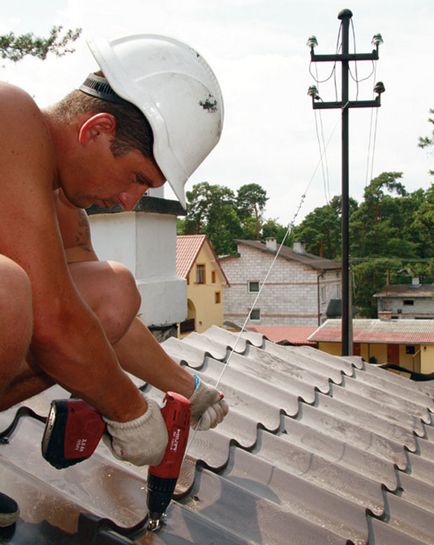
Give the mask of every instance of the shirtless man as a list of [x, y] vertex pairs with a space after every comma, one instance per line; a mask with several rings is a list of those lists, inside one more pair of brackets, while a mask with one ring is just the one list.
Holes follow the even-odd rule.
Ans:
[[[194, 424], [205, 430], [218, 424], [229, 410], [217, 390], [206, 385], [171, 360], [136, 316], [141, 301], [132, 275], [120, 264], [99, 262], [92, 248], [86, 214], [83, 209], [94, 203], [109, 205], [119, 204], [130, 211], [148, 188], [161, 186], [167, 179], [184, 205], [183, 187], [187, 179], [218, 141], [223, 118], [223, 106], [219, 86], [206, 62], [194, 51], [180, 42], [161, 37], [145, 35], [90, 43], [90, 47], [103, 73], [91, 74], [82, 87], [48, 110], [42, 112], [27, 93], [9, 84], [0, 85], [0, 157], [2, 208], [0, 219], [0, 411], [56, 383], [93, 405], [106, 418], [109, 443], [114, 456], [139, 465], [160, 463], [167, 443], [167, 432], [157, 404], [145, 398], [128, 377], [125, 370], [164, 391], [174, 390], [191, 399]], [[0, 493], [0, 526], [13, 525], [18, 515], [17, 506], [11, 498]]]

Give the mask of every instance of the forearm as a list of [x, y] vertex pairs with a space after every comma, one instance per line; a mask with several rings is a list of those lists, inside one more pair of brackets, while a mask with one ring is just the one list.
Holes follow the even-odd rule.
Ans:
[[176, 363], [170, 358], [140, 319], [136, 318], [132, 323], [127, 333], [114, 347], [120, 363], [124, 369], [138, 378], [150, 384], [164, 392], [174, 391], [189, 398], [194, 390], [194, 380], [192, 376], [187, 370]]
[[53, 333], [49, 343], [34, 341], [31, 347], [36, 363], [48, 376], [68, 390], [81, 397], [93, 406], [105, 416], [115, 421], [127, 421], [142, 415], [146, 411], [147, 405], [143, 397], [120, 366], [115, 353], [108, 342], [98, 321], [91, 315], [84, 313], [82, 317], [80, 328], [63, 323], [62, 331]]

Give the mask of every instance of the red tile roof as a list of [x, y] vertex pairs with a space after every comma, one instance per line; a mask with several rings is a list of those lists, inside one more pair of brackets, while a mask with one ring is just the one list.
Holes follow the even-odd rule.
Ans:
[[[368, 319], [355, 319], [353, 322], [353, 341], [360, 343], [414, 344], [418, 343], [429, 344], [434, 344], [434, 320], [412, 320], [408, 319], [390, 320]], [[312, 334], [309, 336], [309, 340], [319, 342], [341, 342], [341, 319], [329, 319]]]
[[190, 271], [204, 243], [207, 242], [208, 245], [211, 252], [214, 256], [216, 266], [220, 271], [223, 278], [223, 283], [229, 285], [229, 283], [211, 244], [206, 235], [202, 234], [196, 235], [187, 235], [177, 236], [176, 257], [176, 263], [177, 277], [186, 278]]
[[259, 333], [263, 335], [272, 342], [281, 343], [285, 341], [293, 345], [307, 345], [316, 346], [317, 342], [309, 341], [308, 338], [317, 328], [313, 326], [289, 326], [284, 325], [280, 326], [251, 326], [247, 328], [250, 330]]
[[176, 253], [176, 265], [177, 275], [182, 278], [186, 278], [206, 238], [206, 235], [184, 235], [182, 236], [177, 236]]

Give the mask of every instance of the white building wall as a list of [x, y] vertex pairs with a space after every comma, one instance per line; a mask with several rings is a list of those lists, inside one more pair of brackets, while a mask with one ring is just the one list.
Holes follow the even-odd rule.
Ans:
[[165, 326], [181, 322], [187, 317], [187, 296], [185, 280], [177, 277], [176, 272], [176, 216], [155, 213], [134, 211], [128, 212], [90, 215], [90, 220], [93, 244], [100, 260], [114, 260], [123, 263], [134, 274], [142, 300], [140, 311], [141, 319], [149, 326]]
[[[259, 323], [263, 325], [318, 325], [318, 271], [295, 261], [289, 261], [283, 258], [278, 258], [275, 263], [255, 307], [260, 309], [261, 318], [259, 322], [249, 320], [249, 324]], [[248, 281], [263, 281], [275, 256], [241, 245], [239, 249], [240, 257], [229, 258], [222, 260], [221, 264], [230, 284], [230, 288], [225, 288], [225, 319], [242, 325], [254, 302], [258, 293], [248, 293]], [[324, 285], [325, 290], [323, 300], [320, 292], [319, 311], [324, 319], [327, 306], [330, 298], [336, 298], [340, 288], [340, 276], [336, 277], [336, 271], [325, 272], [323, 277], [319, 279], [320, 287]]]

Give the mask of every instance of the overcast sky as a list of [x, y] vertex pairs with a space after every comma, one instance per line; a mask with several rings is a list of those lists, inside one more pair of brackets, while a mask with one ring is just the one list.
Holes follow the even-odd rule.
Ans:
[[[314, 113], [306, 90], [314, 83], [310, 71], [325, 80], [331, 72], [332, 63], [322, 63], [309, 71], [310, 57], [306, 43], [309, 36], [315, 35], [318, 41], [317, 54], [335, 52], [340, 22], [336, 16], [345, 7], [353, 12], [356, 53], [371, 52], [371, 37], [380, 32], [385, 43], [380, 47], [380, 59], [375, 66], [375, 79], [383, 81], [386, 88], [380, 109], [350, 109], [350, 195], [360, 201], [367, 180], [385, 171], [404, 172], [403, 182], [409, 191], [429, 187], [432, 182], [427, 170], [434, 167], [434, 156], [417, 147], [418, 137], [430, 134], [429, 109], [434, 107], [433, 91], [434, 77], [433, 54], [434, 2], [430, 0], [353, 0], [345, 4], [331, 0], [86, 0], [17, 0], [2, 3], [1, 32], [47, 34], [52, 25], [61, 24], [68, 28], [81, 27], [85, 35], [117, 36], [135, 32], [167, 34], [189, 43], [208, 60], [220, 81], [225, 103], [225, 119], [222, 140], [189, 181], [186, 190], [201, 181], [228, 186], [235, 190], [244, 184], [255, 182], [264, 187], [269, 198], [265, 216], [286, 224], [293, 220], [302, 195], [307, 194], [296, 223], [316, 207], [324, 205], [329, 197], [340, 193], [340, 110], [330, 110]], [[51, 104], [79, 85], [87, 74], [97, 68], [83, 38], [76, 44], [76, 53], [60, 59], [51, 58], [44, 62], [29, 58], [15, 65], [3, 63], [2, 78], [23, 87], [34, 96], [41, 107]], [[372, 74], [373, 64], [365, 61], [352, 66], [352, 74], [362, 80]], [[333, 78], [319, 86], [319, 94], [324, 101], [335, 100], [335, 86]], [[359, 85], [358, 99], [372, 100], [374, 81], [372, 77]], [[328, 145], [322, 167], [317, 134]], [[356, 87], [353, 82], [350, 99], [356, 100]], [[350, 49], [354, 50], [353, 34], [350, 30]]]

